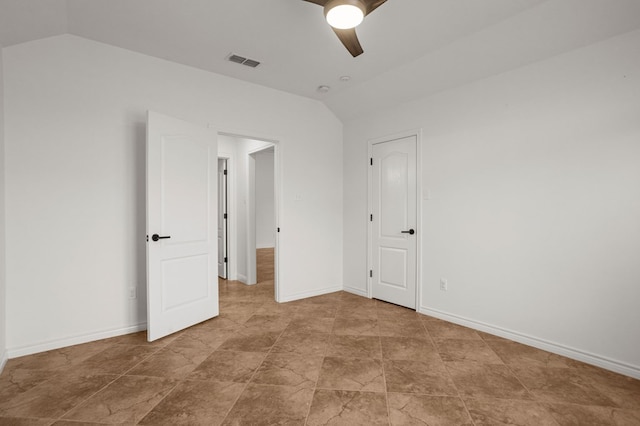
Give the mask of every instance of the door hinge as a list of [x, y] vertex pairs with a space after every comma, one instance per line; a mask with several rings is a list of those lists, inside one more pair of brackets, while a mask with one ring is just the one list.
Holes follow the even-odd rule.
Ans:
[[227, 175], [227, 171], [226, 168], [223, 172], [224, 175]]
[[227, 219], [227, 213], [224, 213], [223, 218], [226, 219]]
[[280, 227], [277, 227], [277, 231], [279, 234], [280, 230]]
[[370, 220], [372, 223], [373, 219], [373, 214], [370, 214]]
[[372, 167], [373, 163], [373, 159], [371, 156], [370, 160], [370, 164]]
[[226, 257], [224, 257], [224, 262], [227, 263], [228, 262], [228, 258]]
[[369, 272], [369, 277], [373, 277], [373, 272], [371, 269]]

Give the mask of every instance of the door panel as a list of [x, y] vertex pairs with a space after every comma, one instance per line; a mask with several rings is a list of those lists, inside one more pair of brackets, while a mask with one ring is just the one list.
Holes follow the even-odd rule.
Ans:
[[[412, 136], [404, 138], [375, 144], [372, 147], [372, 178], [371, 182], [372, 204], [372, 296], [376, 298], [415, 309], [416, 299], [417, 233], [417, 178], [416, 174], [417, 164], [416, 156], [417, 146], [417, 138]], [[402, 233], [410, 230], [414, 229], [414, 234]]]
[[[217, 190], [216, 186], [217, 158], [217, 134], [212, 130], [149, 111], [148, 120], [147, 143], [147, 302], [148, 340], [152, 341], [218, 315], [218, 289], [216, 272], [217, 254]], [[163, 238], [154, 241], [153, 234]]]

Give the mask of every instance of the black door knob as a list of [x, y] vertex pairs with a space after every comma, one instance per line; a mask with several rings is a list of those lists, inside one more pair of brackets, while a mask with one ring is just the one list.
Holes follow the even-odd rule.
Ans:
[[407, 233], [411, 235], [415, 234], [415, 233], [414, 229], [411, 229], [407, 231], [401, 231], [401, 233]]
[[172, 237], [168, 236], [160, 236], [157, 234], [153, 234], [152, 236], [152, 240], [155, 241], [157, 241], [161, 239], [168, 239]]

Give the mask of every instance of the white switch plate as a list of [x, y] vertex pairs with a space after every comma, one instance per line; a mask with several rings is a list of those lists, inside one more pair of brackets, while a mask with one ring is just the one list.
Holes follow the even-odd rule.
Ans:
[[440, 280], [440, 290], [443, 291], [447, 291], [448, 289], [448, 282], [446, 279], [442, 278]]

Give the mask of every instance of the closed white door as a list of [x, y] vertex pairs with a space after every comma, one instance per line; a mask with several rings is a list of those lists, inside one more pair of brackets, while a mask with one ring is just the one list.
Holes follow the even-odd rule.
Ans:
[[218, 159], [218, 211], [217, 222], [218, 231], [217, 235], [218, 239], [218, 276], [227, 280], [228, 267], [227, 242], [227, 225], [228, 221], [227, 206], [227, 159]]
[[372, 144], [371, 173], [371, 183], [372, 211], [370, 216], [371, 226], [371, 264], [370, 276], [373, 297], [382, 300], [414, 309], [416, 308], [417, 250], [417, 162], [416, 158], [417, 144], [417, 136], [409, 136], [404, 138]]
[[218, 315], [217, 245], [217, 134], [213, 130], [149, 111], [147, 127], [147, 330], [148, 341], [152, 341]]

